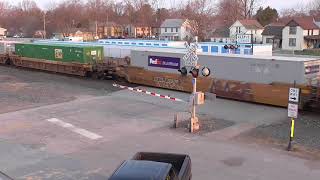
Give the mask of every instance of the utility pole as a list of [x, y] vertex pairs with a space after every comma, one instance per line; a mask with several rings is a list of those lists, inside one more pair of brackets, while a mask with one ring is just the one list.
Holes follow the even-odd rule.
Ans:
[[43, 33], [43, 38], [46, 39], [46, 12], [44, 12], [43, 15], [43, 29], [44, 33], [43, 31], [44, 35]]
[[98, 22], [97, 17], [98, 19], [97, 15], [98, 17], [97, 12], [97, 1], [95, 1], [95, 40], [98, 36]]
[[96, 19], [95, 23], [96, 37], [98, 36], [98, 23]]
[[[193, 96], [192, 111], [190, 132], [193, 133], [195, 131], [199, 130], [199, 121], [197, 116], [196, 118], [196, 104], [195, 99], [196, 101], [197, 85], [197, 77], [195, 76], [192, 81], [193, 85], [193, 93], [192, 91]], [[197, 51], [198, 37], [195, 37], [196, 43], [195, 41], [196, 45], [195, 51], [194, 53], [196, 57], [197, 55]], [[194, 68], [199, 69], [197, 61], [195, 61]]]

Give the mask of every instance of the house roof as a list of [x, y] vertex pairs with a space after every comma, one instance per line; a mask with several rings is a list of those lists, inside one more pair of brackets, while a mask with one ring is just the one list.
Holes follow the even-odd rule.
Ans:
[[219, 28], [217, 29], [212, 32], [212, 37], [229, 37], [230, 33], [230, 29], [228, 28]]
[[8, 29], [2, 28], [0, 27], [1, 30], [6, 31]]
[[263, 27], [257, 20], [251, 19], [246, 19], [242, 20], [239, 20], [240, 23], [247, 29], [263, 29]]
[[284, 27], [284, 25], [282, 24], [276, 23], [272, 23], [270, 24], [265, 27], [263, 33], [262, 31], [262, 35], [267, 36], [275, 36], [273, 37], [277, 38], [281, 39], [282, 37], [282, 31]]
[[309, 16], [305, 17], [297, 17], [293, 18], [289, 23], [288, 22], [286, 26], [287, 26], [292, 22], [296, 22], [301, 28], [306, 30], [311, 29], [319, 29], [319, 28], [315, 23], [313, 17]]
[[181, 27], [182, 25], [186, 20], [184, 19], [166, 19], [161, 25], [161, 27]]

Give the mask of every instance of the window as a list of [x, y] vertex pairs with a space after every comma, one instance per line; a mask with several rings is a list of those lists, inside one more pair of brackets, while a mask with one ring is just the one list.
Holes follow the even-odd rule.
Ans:
[[179, 28], [176, 28], [176, 32], [180, 31], [179, 30]]
[[315, 35], [313, 33], [315, 32], [312, 30], [308, 30], [308, 36], [311, 35]]
[[295, 35], [297, 30], [297, 27], [289, 27], [289, 34]]
[[273, 43], [273, 38], [266, 38], [266, 43]]
[[257, 34], [257, 30], [255, 30], [255, 34]]
[[211, 49], [211, 53], [218, 53], [218, 46], [212, 46]]
[[295, 47], [296, 45], [296, 38], [289, 38], [289, 46], [291, 47]]
[[167, 32], [167, 28], [165, 28], [165, 32]]
[[241, 27], [236, 27], [236, 33], [239, 34], [241, 33]]
[[201, 47], [203, 51], [204, 52], [208, 52], [209, 51], [209, 47], [207, 46], [201, 46]]
[[171, 28], [171, 32], [175, 32], [172, 30], [175, 28]]

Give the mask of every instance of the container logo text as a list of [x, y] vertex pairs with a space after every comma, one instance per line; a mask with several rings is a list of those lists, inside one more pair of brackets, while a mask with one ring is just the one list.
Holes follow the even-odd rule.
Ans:
[[180, 69], [180, 58], [169, 57], [153, 56], [149, 56], [148, 59], [148, 66], [164, 68], [176, 69]]

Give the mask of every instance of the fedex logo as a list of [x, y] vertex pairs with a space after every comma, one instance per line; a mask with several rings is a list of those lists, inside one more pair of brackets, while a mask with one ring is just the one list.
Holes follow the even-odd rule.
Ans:
[[153, 56], [149, 56], [148, 59], [148, 66], [163, 68], [176, 69], [180, 69], [180, 58], [172, 57]]
[[156, 59], [150, 58], [149, 60], [149, 64], [160, 65], [162, 64], [162, 61], [158, 59]]

